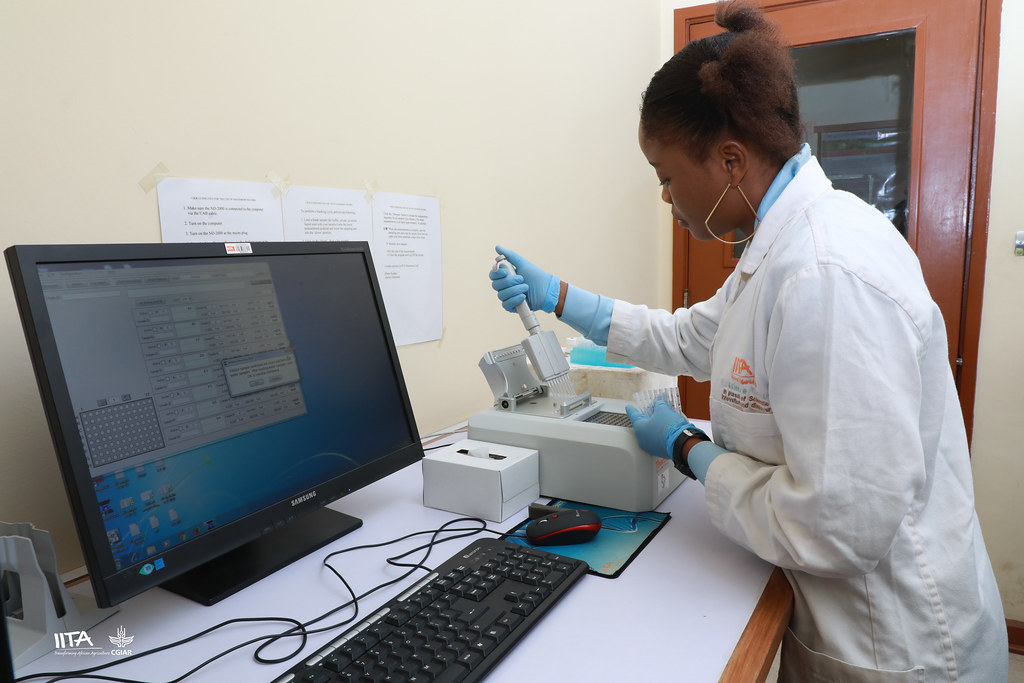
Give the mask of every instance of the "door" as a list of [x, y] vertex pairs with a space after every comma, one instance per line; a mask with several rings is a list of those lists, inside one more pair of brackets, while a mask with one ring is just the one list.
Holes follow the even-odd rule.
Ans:
[[[884, 211], [919, 256], [927, 283], [944, 316], [955, 375], [960, 379], [961, 348], [974, 184], [975, 123], [984, 0], [766, 0], [765, 9], [793, 47], [806, 139], [835, 186], [854, 192]], [[737, 263], [740, 247], [696, 240], [679, 227], [674, 234], [673, 275], [674, 308], [711, 297]], [[690, 41], [722, 31], [713, 22], [714, 5], [677, 9], [674, 17], [676, 50]], [[708, 418], [708, 384], [682, 378], [679, 385], [685, 413], [690, 416]], [[969, 404], [960, 396], [969, 430], [973, 395], [972, 383]]]

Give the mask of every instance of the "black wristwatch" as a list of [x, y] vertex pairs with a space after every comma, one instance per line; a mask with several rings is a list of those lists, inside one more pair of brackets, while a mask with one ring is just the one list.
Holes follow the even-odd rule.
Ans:
[[683, 429], [675, 441], [673, 447], [673, 463], [676, 469], [686, 476], [692, 479], [697, 479], [685, 460], [683, 450], [684, 444], [691, 438], [697, 438], [707, 442], [711, 439], [701, 430], [694, 427], [688, 427]]

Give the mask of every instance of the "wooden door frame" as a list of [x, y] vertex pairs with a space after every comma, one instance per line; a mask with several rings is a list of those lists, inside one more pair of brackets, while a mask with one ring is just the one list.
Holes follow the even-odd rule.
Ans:
[[968, 441], [972, 441], [978, 364], [978, 356], [988, 239], [994, 143], [1001, 15], [1003, 0], [981, 0], [981, 20], [978, 63], [978, 82], [974, 112], [974, 141], [969, 197], [963, 305], [961, 313], [961, 337], [958, 341], [962, 359], [957, 376], [961, 404], [967, 429]]
[[[972, 440], [984, 281], [989, 225], [989, 213], [994, 141], [1001, 10], [1003, 0], [980, 0], [979, 40], [972, 136], [972, 164], [969, 177], [963, 289], [960, 316], [960, 338], [947, 340], [951, 347], [955, 344], [960, 353], [956, 374], [961, 407], [967, 430], [968, 439]], [[673, 242], [672, 305], [674, 309], [682, 306], [688, 279], [687, 264], [688, 249], [686, 235], [676, 232]], [[714, 5], [709, 3], [706, 14], [687, 23], [673, 21], [674, 45], [680, 45], [685, 38], [687, 25], [713, 17]], [[765, 6], [814, 4], [830, 0], [763, 0]]]

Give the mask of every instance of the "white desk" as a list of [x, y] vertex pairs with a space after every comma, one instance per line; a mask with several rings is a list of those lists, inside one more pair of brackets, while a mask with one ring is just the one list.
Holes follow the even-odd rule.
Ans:
[[[487, 683], [521, 683], [528, 680], [599, 681], [667, 680], [718, 681], [768, 580], [773, 567], [729, 542], [713, 527], [705, 511], [703, 486], [687, 480], [658, 507], [671, 512], [673, 517], [617, 580], [587, 575], [491, 673]], [[158, 588], [123, 603], [120, 612], [88, 631], [98, 646], [109, 648], [108, 639], [121, 625], [134, 640], [129, 647], [135, 652], [157, 647], [232, 617], [276, 615], [306, 620], [348, 599], [338, 579], [320, 564], [329, 550], [392, 539], [411, 531], [432, 529], [457, 516], [422, 506], [421, 466], [417, 463], [336, 503], [336, 508], [364, 519], [362, 528], [212, 607], [204, 607]], [[112, 669], [111, 675], [148, 681], [165, 681], [176, 677], [218, 652], [257, 635], [283, 630], [274, 624], [232, 626], [203, 640]], [[198, 682], [270, 682], [292, 664], [260, 665], [251, 658], [252, 645], [222, 659], [187, 679]], [[383, 558], [414, 546], [408, 542], [383, 550], [360, 551], [342, 557], [334, 563], [358, 593], [402, 572], [383, 563]], [[19, 670], [17, 674], [70, 670], [120, 659], [114, 656], [72, 657], [50, 654]], [[419, 572], [407, 583], [370, 597], [361, 606], [362, 616], [425, 574]], [[439, 547], [427, 563], [434, 566], [470, 541], [461, 538]], [[314, 636], [304, 652], [308, 656], [340, 631]], [[501, 524], [489, 525], [504, 531], [526, 517], [526, 510]]]

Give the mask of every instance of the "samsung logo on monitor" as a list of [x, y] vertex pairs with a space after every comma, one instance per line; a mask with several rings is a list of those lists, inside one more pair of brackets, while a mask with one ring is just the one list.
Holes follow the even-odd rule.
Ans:
[[316, 491], [314, 490], [309, 492], [292, 500], [291, 504], [293, 507], [301, 504], [316, 497], [317, 495]]

